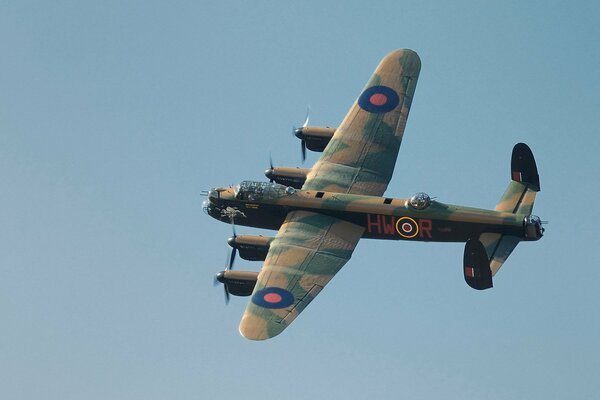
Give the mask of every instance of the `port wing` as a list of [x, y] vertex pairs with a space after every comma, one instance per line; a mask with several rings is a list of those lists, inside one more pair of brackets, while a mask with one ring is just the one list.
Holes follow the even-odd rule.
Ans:
[[250, 301], [240, 323], [240, 333], [245, 337], [252, 340], [264, 340], [275, 336], [282, 332], [317, 295], [350, 258], [357, 243], [362, 235], [364, 228], [332, 217], [306, 211], [292, 211], [287, 217], [270, 246], [268, 254], [260, 273]]

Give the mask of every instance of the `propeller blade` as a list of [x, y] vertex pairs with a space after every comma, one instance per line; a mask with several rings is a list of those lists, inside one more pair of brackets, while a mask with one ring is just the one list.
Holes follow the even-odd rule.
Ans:
[[225, 299], [225, 303], [228, 304], [229, 302], [229, 297], [230, 297], [227, 285], [224, 281], [224, 275], [225, 271], [218, 272], [220, 273], [215, 274], [213, 284], [215, 286], [219, 284], [219, 283], [223, 284], [224, 290]]
[[230, 299], [230, 295], [226, 284], [224, 284], [224, 288], [225, 300], [226, 305], [228, 305]]
[[306, 159], [306, 143], [304, 139], [302, 139], [301, 142], [301, 147], [302, 163], [304, 163]]
[[227, 270], [215, 274], [214, 278], [213, 285], [216, 286], [220, 283], [221, 284], [223, 284], [225, 297], [225, 303], [228, 304], [230, 295], [229, 292], [226, 280], [225, 279], [225, 274]]
[[228, 268], [226, 269], [230, 270], [232, 269], [235, 259], [237, 251], [237, 249], [235, 248], [233, 248], [230, 255], [229, 260]]
[[234, 219], [233, 215], [231, 218], [231, 223], [233, 235], [234, 238], [237, 237], [235, 226]]
[[232, 228], [233, 236], [228, 239], [228, 243], [232, 248], [232, 250], [228, 257], [226, 268], [228, 270], [232, 269], [235, 258], [237, 253], [237, 249], [233, 245], [237, 236], [237, 235], [234, 222], [234, 218], [232, 216], [231, 220], [231, 224]]
[[271, 153], [269, 151], [269, 164], [270, 168], [266, 170], [265, 171], [265, 176], [269, 179], [270, 183], [273, 183], [274, 182], [273, 175], [274, 171], [274, 167]]
[[305, 120], [302, 126], [303, 128], [307, 126], [308, 126], [309, 120], [310, 109], [310, 105], [308, 105], [307, 108], [305, 119]]
[[304, 122], [300, 128], [296, 128], [295, 125], [292, 130], [292, 134], [298, 138], [301, 139], [301, 148], [302, 162], [304, 162], [306, 158], [306, 143], [303, 136], [302, 132], [303, 128], [305, 128], [308, 126], [310, 118], [310, 106], [311, 105], [307, 106], [307, 110]]
[[[306, 143], [304, 139], [301, 140], [301, 146], [302, 162], [303, 164], [306, 159]], [[305, 119], [304, 124], [303, 122], [302, 128], [306, 128], [308, 126], [310, 117], [310, 105], [308, 105], [307, 108]]]

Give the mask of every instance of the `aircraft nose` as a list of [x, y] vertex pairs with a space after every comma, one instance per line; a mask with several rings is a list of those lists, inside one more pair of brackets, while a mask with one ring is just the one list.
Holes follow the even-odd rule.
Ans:
[[208, 193], [208, 198], [210, 202], [214, 204], [218, 203], [219, 197], [219, 192], [215, 189], [211, 189]]

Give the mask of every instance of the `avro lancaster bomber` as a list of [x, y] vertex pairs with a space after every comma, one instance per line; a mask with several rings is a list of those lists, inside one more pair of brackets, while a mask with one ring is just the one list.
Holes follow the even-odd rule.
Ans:
[[[234, 187], [215, 188], [209, 191], [203, 210], [216, 219], [230, 224], [277, 230], [275, 237], [235, 235], [227, 240], [233, 249], [228, 268], [216, 275], [216, 280], [224, 285], [226, 295], [251, 296], [239, 328], [244, 337], [255, 340], [268, 339], [281, 333], [317, 295], [350, 258], [360, 238], [438, 242], [465, 242], [463, 272], [466, 283], [476, 290], [492, 288], [492, 279], [519, 242], [540, 240], [544, 231], [541, 220], [531, 213], [540, 184], [536, 163], [529, 147], [522, 143], [516, 144], [512, 150], [510, 184], [493, 211], [441, 203], [422, 192], [407, 198], [383, 197], [392, 176], [421, 67], [420, 59], [414, 51], [403, 49], [388, 54], [381, 62], [338, 128], [311, 127], [306, 123], [294, 132], [301, 141], [303, 157], [307, 149], [323, 153], [311, 169], [270, 167], [265, 173], [271, 182], [245, 181]], [[265, 261], [260, 272], [235, 271], [230, 268], [237, 251], [244, 260]]]

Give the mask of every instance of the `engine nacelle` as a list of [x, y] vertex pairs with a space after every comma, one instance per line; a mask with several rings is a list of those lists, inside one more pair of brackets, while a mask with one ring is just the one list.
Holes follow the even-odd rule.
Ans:
[[303, 185], [306, 179], [307, 174], [310, 172], [310, 169], [304, 168], [278, 167], [273, 167], [266, 170], [264, 175], [270, 180], [283, 185], [290, 186], [296, 189], [300, 189]]
[[257, 236], [253, 235], [238, 235], [229, 238], [228, 243], [231, 247], [238, 250], [241, 258], [250, 261], [264, 261], [268, 252], [270, 244], [274, 237]]
[[225, 270], [216, 274], [216, 280], [225, 285], [227, 292], [232, 295], [239, 296], [248, 296], [252, 294], [258, 277], [258, 272]]
[[330, 141], [332, 137], [335, 132], [336, 128], [322, 127], [318, 127], [304, 126], [306, 127], [297, 128], [294, 132], [295, 136], [302, 140], [306, 143], [306, 147], [311, 151], [322, 152]]

